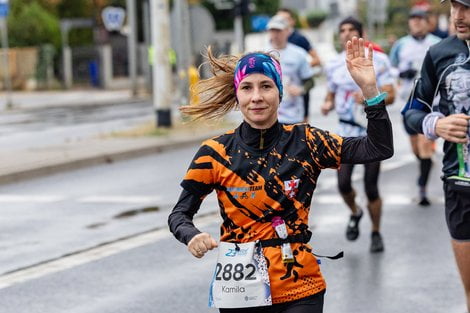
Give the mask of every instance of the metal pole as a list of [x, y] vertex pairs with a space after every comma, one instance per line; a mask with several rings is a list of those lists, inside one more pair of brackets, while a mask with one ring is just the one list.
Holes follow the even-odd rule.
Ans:
[[171, 74], [168, 55], [170, 46], [169, 29], [169, 19], [168, 0], [150, 0], [151, 32], [152, 44], [154, 49], [153, 76], [153, 99], [157, 120], [157, 127], [171, 127]]
[[61, 25], [62, 47], [62, 51], [63, 73], [63, 77], [65, 89], [70, 89], [72, 86], [73, 75], [72, 70], [72, 56], [71, 49], [69, 46], [68, 39], [69, 27], [67, 22], [63, 22]]
[[241, 11], [241, 6], [242, 0], [236, 0], [235, 3], [235, 12], [234, 25], [234, 29], [235, 41], [237, 46], [236, 51], [236, 53], [243, 53], [245, 49], [244, 40], [243, 19], [243, 17]]
[[189, 87], [188, 70], [191, 64], [191, 47], [189, 11], [187, 0], [176, 0], [174, 1], [176, 16], [177, 37], [178, 39], [176, 44], [177, 54], [177, 69], [179, 76], [179, 85], [181, 97], [180, 103], [184, 105], [188, 105], [189, 95]]
[[[149, 47], [151, 46], [150, 23], [149, 1], [147, 0], [146, 0], [142, 3], [143, 7], [142, 11], [143, 13], [143, 31], [145, 46], [148, 55], [149, 51]], [[148, 64], [149, 56], [147, 56], [147, 62], [143, 63], [148, 65], [149, 66], [145, 66], [144, 69], [146, 80], [146, 86], [147, 92], [151, 93], [152, 85], [152, 75], [151, 64]]]
[[136, 96], [138, 92], [137, 77], [137, 56], [136, 51], [137, 41], [136, 37], [137, 32], [136, 23], [136, 5], [135, 0], [126, 0], [127, 14], [129, 30], [127, 41], [128, 47], [128, 65], [129, 75], [131, 83], [131, 88], [132, 96]]
[[13, 108], [12, 95], [11, 97], [12, 92], [12, 88], [10, 76], [9, 59], [8, 53], [9, 53], [8, 35], [6, 18], [0, 18], [1, 23], [0, 28], [1, 28], [1, 32], [3, 52], [3, 59], [4, 77], [4, 81], [6, 93], [6, 108], [10, 109]]

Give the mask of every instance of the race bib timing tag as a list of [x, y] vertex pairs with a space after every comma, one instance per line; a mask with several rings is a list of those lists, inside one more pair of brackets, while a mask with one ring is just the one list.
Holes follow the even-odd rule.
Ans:
[[457, 144], [457, 152], [459, 164], [459, 177], [464, 177], [468, 179], [470, 179], [470, 144]]
[[268, 274], [266, 261], [260, 244], [256, 242], [243, 243], [237, 244], [225, 242], [220, 242], [218, 249], [218, 258], [212, 282], [210, 287], [209, 302], [209, 307], [224, 308], [235, 308], [265, 306], [272, 304], [269, 278]]

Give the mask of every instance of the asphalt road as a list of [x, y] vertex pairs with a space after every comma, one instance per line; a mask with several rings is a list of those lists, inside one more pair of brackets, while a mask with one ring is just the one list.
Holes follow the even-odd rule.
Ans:
[[[311, 243], [318, 254], [332, 254], [344, 249], [345, 257], [337, 261], [323, 261], [321, 268], [328, 284], [325, 312], [379, 312], [383, 313], [408, 312], [427, 313], [450, 312], [463, 313], [463, 295], [454, 262], [443, 217], [442, 200], [437, 172], [433, 177], [431, 187], [433, 205], [428, 208], [421, 208], [413, 202], [414, 190], [402, 180], [416, 172], [416, 166], [412, 161], [385, 165], [381, 180], [381, 188], [385, 203], [382, 227], [386, 248], [383, 254], [370, 254], [368, 250], [370, 223], [366, 217], [361, 223], [361, 235], [356, 242], [348, 242], [343, 235], [349, 214], [332, 186], [335, 173], [327, 171], [323, 177], [323, 185], [316, 194], [311, 214], [311, 225], [314, 234]], [[207, 293], [216, 256], [213, 251], [200, 260], [189, 255], [184, 246], [173, 239], [165, 228], [156, 227], [155, 231], [116, 241], [28, 268], [10, 275], [0, 275], [0, 302], [4, 313], [35, 312], [156, 312], [160, 313], [183, 312], [215, 312], [207, 307]], [[167, 215], [167, 211], [147, 213], [143, 216], [135, 216], [119, 222], [114, 231], [123, 226], [141, 230], [161, 225]], [[54, 225], [48, 225], [50, 245], [60, 246], [74, 230], [82, 242], [92, 244], [94, 236], [85, 236], [78, 233], [95, 231], [68, 224], [69, 233], [62, 230], [53, 235]], [[208, 199], [209, 208], [203, 209], [197, 222], [198, 227], [217, 236], [219, 220], [218, 215], [209, 213], [216, 210], [215, 201]], [[78, 219], [70, 212], [83, 210], [91, 219], [102, 220], [103, 207], [95, 204], [92, 211], [77, 207], [61, 215], [61, 221]], [[36, 231], [29, 234], [31, 238], [41, 239], [41, 227], [37, 226]], [[38, 222], [49, 215], [41, 208], [38, 212]], [[139, 186], [140, 195], [146, 194], [144, 184]], [[173, 182], [167, 182], [168, 187], [175, 190]], [[142, 224], [135, 222], [142, 218], [146, 221]], [[73, 243], [64, 246], [73, 250]], [[142, 165], [149, 165], [144, 160], [140, 160]], [[132, 168], [136, 171], [137, 164], [133, 163]], [[107, 214], [109, 220], [113, 214]], [[358, 191], [361, 185], [358, 181]]]
[[[179, 183], [198, 144], [152, 156], [68, 172], [14, 184], [0, 186], [0, 313], [37, 312], [156, 312], [160, 313], [183, 312], [215, 312], [207, 307], [207, 292], [215, 261], [215, 252], [200, 260], [191, 257], [183, 245], [174, 240], [166, 229], [166, 218], [179, 193]], [[311, 224], [314, 234], [311, 243], [318, 254], [327, 254], [345, 250], [344, 260], [324, 261], [321, 267], [328, 284], [325, 312], [388, 312], [464, 313], [463, 293], [455, 266], [444, 220], [441, 184], [439, 180], [440, 154], [436, 155], [436, 164], [430, 186], [432, 206], [425, 209], [416, 205], [416, 163], [409, 150], [408, 140], [403, 132], [398, 105], [389, 108], [394, 125], [395, 157], [383, 163], [380, 185], [384, 204], [382, 229], [386, 247], [384, 254], [372, 255], [368, 252], [370, 223], [366, 217], [361, 222], [361, 235], [357, 242], [347, 242], [344, 233], [349, 213], [337, 194], [335, 171], [327, 170], [321, 175], [311, 214]], [[49, 140], [65, 140], [72, 135], [95, 134], [105, 125], [120, 128], [150, 118], [151, 113], [129, 115], [129, 106], [122, 107], [122, 117], [114, 116], [115, 110], [105, 119], [98, 111], [82, 119], [70, 118], [70, 124], [59, 125], [60, 114], [47, 122], [47, 115], [28, 126], [19, 124], [0, 126], [0, 142], [15, 145], [43, 144]], [[198, 216], [197, 225], [216, 236], [218, 231], [217, 203], [213, 196], [207, 198]], [[311, 123], [322, 128], [335, 130], [334, 113], [326, 118], [319, 116], [317, 100], [312, 108]], [[363, 207], [365, 199], [360, 180], [357, 186]], [[7, 127], [19, 127], [18, 135], [14, 130], [7, 135]], [[323, 95], [316, 89], [313, 99], [322, 99]], [[354, 178], [359, 179], [362, 168], [358, 166]]]
[[[198, 145], [194, 145], [148, 157], [93, 167], [0, 187], [1, 217], [0, 270], [0, 294], [1, 312], [49, 312], [214, 312], [207, 308], [207, 292], [215, 257], [215, 252], [200, 260], [190, 257], [183, 245], [174, 240], [166, 231], [166, 218], [179, 193], [179, 182]], [[347, 242], [343, 235], [349, 212], [337, 194], [335, 171], [327, 170], [321, 175], [311, 214], [311, 225], [314, 232], [312, 244], [318, 254], [327, 254], [345, 250], [345, 258], [338, 261], [323, 261], [322, 269], [328, 284], [325, 312], [450, 312], [463, 313], [463, 294], [455, 267], [443, 216], [442, 197], [438, 171], [434, 171], [430, 186], [432, 206], [428, 208], [419, 207], [413, 199], [417, 192], [415, 181], [417, 165], [409, 153], [406, 145], [398, 145], [396, 157], [383, 163], [381, 179], [381, 192], [384, 199], [383, 233], [386, 247], [385, 253], [373, 256], [368, 252], [370, 223], [366, 217], [361, 223], [362, 234], [356, 243]], [[200, 213], [202, 220], [198, 220], [200, 227], [216, 236], [218, 231], [217, 203], [213, 197], [209, 197]], [[357, 184], [362, 206], [365, 200], [360, 180]], [[362, 168], [358, 166], [355, 177], [359, 179]]]

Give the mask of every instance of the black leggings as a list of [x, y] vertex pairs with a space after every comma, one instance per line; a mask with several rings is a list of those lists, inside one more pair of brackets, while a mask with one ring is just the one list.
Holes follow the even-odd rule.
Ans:
[[245, 308], [223, 309], [218, 309], [222, 313], [287, 313], [323, 313], [323, 307], [325, 290], [319, 293], [297, 300], [289, 302], [277, 304], [273, 304], [272, 306], [254, 307]]
[[309, 92], [305, 93], [303, 97], [304, 105], [304, 117], [308, 118], [309, 114], [309, 100], [310, 102]]
[[[365, 190], [368, 200], [371, 201], [375, 200], [379, 198], [378, 184], [378, 180], [380, 171], [380, 162], [374, 162], [372, 163], [364, 164], [365, 168], [364, 179]], [[339, 191], [343, 194], [347, 194], [353, 191], [351, 179], [354, 167], [354, 164], [342, 164], [338, 172], [338, 185]]]

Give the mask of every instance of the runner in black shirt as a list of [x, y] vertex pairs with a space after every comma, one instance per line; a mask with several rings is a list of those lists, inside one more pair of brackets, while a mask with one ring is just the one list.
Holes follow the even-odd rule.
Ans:
[[[470, 93], [470, 0], [451, 1], [451, 17], [455, 27], [456, 35], [447, 38], [430, 48], [425, 57], [421, 72], [421, 76], [403, 111], [407, 125], [414, 130], [425, 135], [429, 139], [436, 139], [440, 137], [444, 139], [443, 179], [444, 183], [446, 220], [452, 240], [452, 245], [457, 263], [466, 293], [468, 311], [470, 311], [470, 152], [470, 130], [469, 126], [470, 116]], [[434, 100], [438, 93], [441, 100], [436, 104]]]

